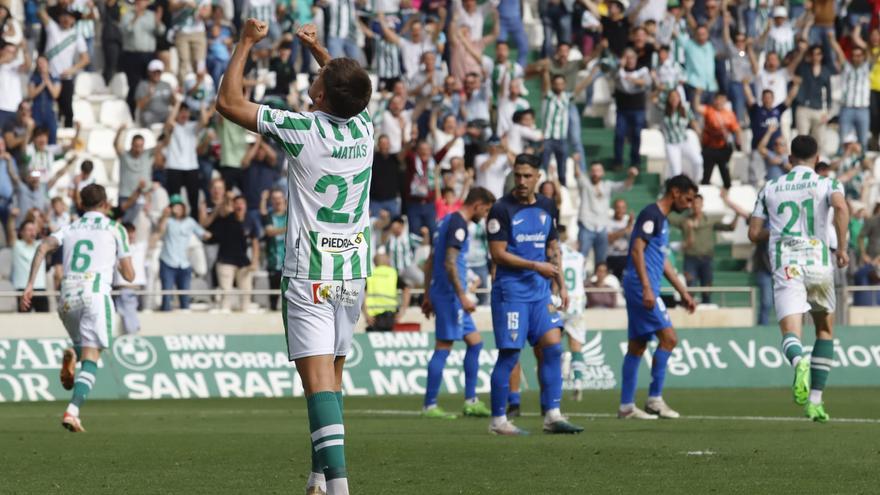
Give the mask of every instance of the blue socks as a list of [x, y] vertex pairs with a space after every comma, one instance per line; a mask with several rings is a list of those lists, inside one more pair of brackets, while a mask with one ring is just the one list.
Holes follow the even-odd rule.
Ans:
[[620, 401], [621, 405], [633, 404], [635, 401], [635, 395], [639, 368], [641, 361], [641, 356], [637, 356], [627, 353], [624, 357], [622, 369], [622, 374], [621, 397]]
[[671, 352], [658, 347], [653, 354], [653, 361], [651, 373], [652, 377], [652, 381], [649, 388], [649, 397], [661, 397], [665, 379], [667, 363], [671, 355]]
[[467, 347], [463, 364], [465, 376], [465, 399], [476, 399], [476, 389], [479, 367], [479, 359], [480, 353], [483, 347], [483, 342]]
[[493, 417], [498, 417], [505, 416], [507, 403], [509, 392], [509, 383], [511, 374], [519, 358], [520, 349], [500, 349], [496, 363], [491, 375], [491, 407]]
[[425, 408], [436, 404], [446, 360], [450, 352], [449, 350], [441, 350], [435, 349], [428, 366], [427, 382], [424, 404]]
[[511, 391], [508, 395], [508, 404], [512, 406], [519, 406], [521, 402], [521, 396], [519, 391], [515, 392]]
[[543, 348], [539, 376], [542, 385], [541, 396], [541, 402], [542, 410], [546, 411], [559, 408], [562, 395], [562, 386], [563, 382], [562, 375], [561, 359], [562, 355], [562, 345], [558, 343]]

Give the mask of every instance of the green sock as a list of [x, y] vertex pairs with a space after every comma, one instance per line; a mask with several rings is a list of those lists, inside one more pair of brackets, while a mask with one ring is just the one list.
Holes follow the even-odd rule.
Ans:
[[833, 360], [833, 341], [826, 339], [817, 339], [812, 351], [810, 376], [811, 380], [811, 390], [820, 391], [824, 390], [829, 375]]
[[[310, 445], [310, 449], [312, 454], [312, 473], [323, 473], [322, 466], [318, 456], [314, 449]], [[340, 413], [341, 418], [343, 407], [343, 397], [342, 392], [335, 392], [335, 397], [339, 405]]]
[[81, 368], [76, 378], [73, 392], [73, 396], [69, 404], [67, 411], [74, 416], [79, 416], [79, 409], [86, 400], [89, 393], [94, 386], [96, 377], [97, 367], [96, 361], [84, 360], [81, 363]]
[[582, 352], [572, 352], [571, 366], [573, 371], [574, 380], [579, 381], [583, 379], [584, 370], [585, 366]]
[[785, 356], [794, 367], [796, 364], [795, 360], [802, 357], [803, 351], [801, 342], [798, 336], [793, 333], [785, 333], [783, 336], [782, 345], [782, 349]]
[[339, 392], [335, 392], [335, 394], [338, 404], [339, 404], [340, 414], [342, 416], [344, 411], [343, 404], [343, 394], [340, 390]]
[[340, 406], [335, 392], [325, 391], [315, 393], [307, 398], [307, 402], [312, 444], [312, 452], [317, 458], [317, 466], [313, 458], [313, 469], [318, 468], [315, 472], [323, 472], [327, 481], [347, 477], [344, 452], [344, 431]]

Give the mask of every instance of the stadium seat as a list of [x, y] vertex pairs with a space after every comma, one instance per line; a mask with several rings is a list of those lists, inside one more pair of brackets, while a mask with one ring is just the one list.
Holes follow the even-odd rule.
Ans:
[[109, 85], [109, 89], [111, 93], [118, 98], [125, 99], [127, 96], [129, 89], [127, 78], [124, 72], [117, 72], [111, 79]]
[[127, 104], [122, 100], [112, 100], [101, 103], [100, 117], [99, 119], [101, 124], [114, 129], [118, 129], [122, 124], [130, 125], [132, 122], [131, 114]]
[[[13, 297], [0, 297], [0, 313], [9, 313], [16, 312], [17, 308], [17, 299]], [[12, 284], [7, 280], [0, 280], [0, 291], [13, 291], [15, 290]]]
[[161, 76], [160, 75], [160, 80], [165, 82], [169, 84], [172, 88], [172, 90], [177, 91], [179, 84], [177, 77], [173, 73], [167, 72], [163, 72]]
[[302, 73], [298, 73], [296, 77], [295, 87], [297, 92], [302, 92], [307, 90], [309, 86], [308, 74]]
[[665, 141], [662, 132], [658, 129], [646, 128], [641, 131], [641, 144], [639, 152], [641, 156], [647, 157], [647, 172], [652, 173], [657, 173], [664, 177], [666, 165], [666, 158]]
[[74, 95], [83, 98], [98, 94], [106, 94], [108, 89], [104, 82], [103, 78], [100, 74], [93, 72], [80, 72], [77, 76], [74, 82]]
[[116, 158], [117, 154], [113, 142], [116, 134], [112, 129], [104, 128], [94, 128], [89, 134], [86, 149], [88, 153], [95, 155], [101, 158], [112, 159]]
[[821, 154], [827, 156], [835, 156], [837, 153], [840, 146], [840, 137], [837, 129], [826, 126], [823, 130], [821, 138]]
[[94, 111], [90, 102], [82, 99], [75, 99], [72, 105], [74, 116], [74, 121], [80, 123], [83, 129], [91, 129], [96, 125], [96, 121]]
[[12, 248], [7, 247], [0, 249], [0, 280], [7, 280], [11, 277], [12, 257]]
[[161, 137], [163, 133], [164, 125], [163, 123], [158, 123], [156, 124], [152, 124], [149, 128], [153, 133], [157, 140]]

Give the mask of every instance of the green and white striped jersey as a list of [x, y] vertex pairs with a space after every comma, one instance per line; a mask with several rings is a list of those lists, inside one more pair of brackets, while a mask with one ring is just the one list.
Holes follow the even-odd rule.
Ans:
[[545, 139], [553, 139], [562, 140], [567, 139], [568, 129], [568, 121], [569, 105], [571, 101], [571, 94], [565, 91], [557, 95], [553, 91], [548, 91], [544, 97], [542, 107], [542, 116], [543, 130]]
[[329, 38], [336, 38], [347, 39], [354, 36], [356, 31], [355, 16], [356, 9], [354, 0], [327, 0], [323, 3], [327, 5], [326, 14], [327, 18], [326, 27], [326, 36]]
[[831, 198], [834, 193], [844, 194], [842, 185], [838, 180], [818, 176], [813, 169], [803, 166], [796, 166], [788, 174], [768, 182], [759, 193], [753, 213], [755, 217], [765, 219], [770, 233], [769, 246], [771, 263], [774, 270], [784, 266], [794, 265], [807, 266], [831, 266], [830, 252], [828, 246], [829, 237], [837, 234], [829, 230], [830, 223], [828, 219], [831, 209]]
[[51, 235], [58, 241], [63, 252], [63, 273], [62, 292], [78, 289], [84, 289], [96, 293], [108, 292], [111, 288], [117, 260], [131, 256], [131, 249], [126, 232], [120, 223], [112, 220], [102, 213], [91, 211], [86, 213], [77, 221], [60, 229]]
[[667, 143], [670, 144], [679, 144], [687, 140], [687, 135], [686, 133], [691, 121], [695, 119], [691, 109], [688, 105], [683, 116], [679, 111], [675, 111], [670, 115], [663, 114], [661, 130]]
[[843, 98], [842, 101], [842, 107], [859, 108], [868, 108], [870, 105], [870, 75], [871, 69], [868, 63], [864, 62], [857, 67], [846, 61], [842, 73]]
[[275, 2], [272, 0], [246, 0], [244, 9], [242, 9], [244, 13], [242, 17], [245, 21], [248, 18], [252, 17], [265, 22], [276, 22], [275, 15]]
[[288, 218], [283, 276], [292, 278], [314, 280], [350, 280], [366, 278], [371, 274], [371, 232], [369, 226], [369, 192], [372, 167], [374, 130], [368, 111], [346, 120], [322, 112], [300, 113], [274, 109], [262, 104], [258, 112], [258, 130], [261, 135], [274, 141], [284, 150], [288, 160]]
[[562, 256], [562, 265], [563, 277], [568, 291], [569, 301], [569, 305], [566, 311], [566, 316], [578, 315], [583, 313], [586, 304], [585, 285], [585, 258], [581, 253], [574, 249], [563, 243], [561, 246]]

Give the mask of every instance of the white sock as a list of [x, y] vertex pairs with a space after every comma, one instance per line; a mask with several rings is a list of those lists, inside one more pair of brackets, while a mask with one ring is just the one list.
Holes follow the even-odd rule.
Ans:
[[326, 491], [328, 495], [349, 495], [349, 491], [347, 482], [347, 478], [335, 478], [337, 479], [328, 480], [326, 483], [327, 487]]
[[628, 403], [626, 404], [620, 404], [619, 409], [622, 412], [627, 412], [631, 411], [635, 408], [635, 404], [633, 403]]
[[811, 389], [810, 391], [809, 400], [812, 404], [817, 405], [821, 404], [822, 400], [823, 390], [819, 390]]
[[662, 396], [649, 396], [648, 399], [648, 401], [662, 401]]
[[66, 412], [71, 415], [78, 418], [79, 414], [79, 407], [71, 403], [67, 406]]
[[798, 364], [803, 357], [804, 356], [798, 355], [793, 358], [791, 362], [792, 366], [793, 367], [797, 367]]
[[424, 406], [423, 409], [425, 411], [430, 410], [435, 408], [438, 406], [435, 404], [430, 404], [432, 405]]
[[545, 424], [553, 423], [562, 419], [561, 412], [559, 408], [554, 408], [546, 411], [545, 413], [544, 420]]
[[307, 484], [307, 487], [319, 487], [322, 491], [326, 492], [326, 482], [324, 474], [320, 473], [310, 472]]
[[506, 415], [501, 415], [503, 416], [493, 416], [491, 420], [491, 426], [496, 427], [497, 427], [504, 424], [508, 422]]
[[475, 404], [479, 401], [477, 396], [472, 398], [469, 398], [465, 400], [465, 403], [468, 404]]

